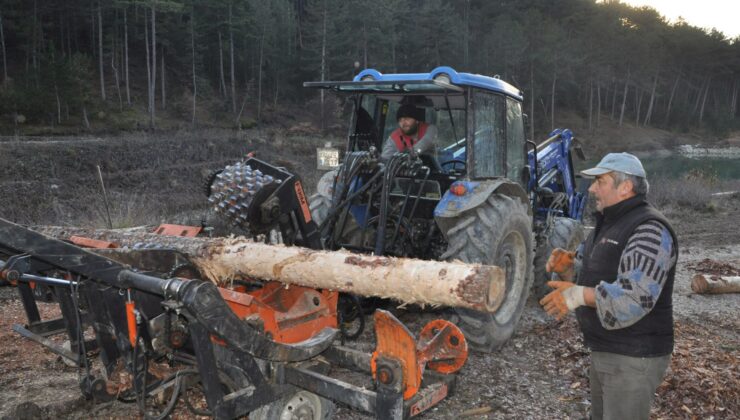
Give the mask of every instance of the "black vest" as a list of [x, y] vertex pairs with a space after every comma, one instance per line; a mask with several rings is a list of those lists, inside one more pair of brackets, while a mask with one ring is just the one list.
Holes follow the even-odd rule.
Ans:
[[[650, 220], [657, 220], [668, 228], [672, 237], [675, 253], [678, 254], [678, 245], [675, 233], [664, 216], [647, 202], [644, 195], [638, 195], [604, 209], [603, 214], [597, 214], [596, 226], [585, 242], [583, 252], [583, 263], [576, 284], [588, 287], [596, 287], [602, 280], [611, 283], [616, 281], [621, 256], [629, 238], [638, 226]], [[576, 309], [576, 314], [587, 346], [593, 351], [607, 352], [637, 357], [655, 357], [670, 354], [673, 348], [672, 292], [676, 268], [674, 264], [670, 269], [658, 299], [652, 310], [633, 325], [622, 329], [608, 330], [602, 326], [595, 308], [583, 306]]]

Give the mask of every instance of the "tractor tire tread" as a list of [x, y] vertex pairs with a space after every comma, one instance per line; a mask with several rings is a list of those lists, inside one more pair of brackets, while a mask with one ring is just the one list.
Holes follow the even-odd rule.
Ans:
[[[510, 299], [515, 299], [508, 305], [516, 305], [500, 315], [508, 318], [497, 320], [496, 315], [465, 309], [453, 309], [449, 315], [450, 320], [458, 325], [464, 333], [473, 350], [491, 352], [501, 347], [513, 334], [514, 328], [523, 311], [533, 277], [533, 238], [530, 215], [526, 204], [516, 198], [500, 194], [494, 194], [478, 207], [461, 215], [459, 223], [449, 230], [447, 235], [449, 244], [448, 249], [441, 257], [446, 260], [460, 260], [464, 262], [498, 265], [496, 253], [503, 250], [498, 247], [511, 233], [517, 232], [524, 246], [522, 261], [516, 261], [518, 278], [511, 281], [522, 282], [514, 287], [502, 306]], [[510, 293], [508, 287], [506, 293]]]

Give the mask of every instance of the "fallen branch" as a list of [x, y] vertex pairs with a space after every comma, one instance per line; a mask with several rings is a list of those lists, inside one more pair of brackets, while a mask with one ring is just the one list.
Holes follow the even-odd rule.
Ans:
[[466, 410], [458, 414], [457, 418], [460, 418], [476, 416], [485, 414], [489, 413], [493, 411], [493, 407], [489, 406], [484, 406], [480, 407]]

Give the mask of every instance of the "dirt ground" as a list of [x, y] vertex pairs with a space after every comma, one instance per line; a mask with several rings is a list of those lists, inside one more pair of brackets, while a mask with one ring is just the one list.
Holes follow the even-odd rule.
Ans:
[[[740, 230], [736, 227], [740, 216], [740, 195], [720, 196], [711, 213], [687, 209], [665, 209], [667, 216], [674, 222], [681, 249], [674, 293], [676, 341], [672, 364], [658, 391], [652, 415], [656, 419], [689, 418], [731, 419], [740, 416], [740, 294], [710, 295], [694, 295], [690, 288], [691, 277], [704, 266], [701, 261], [709, 259], [740, 269]], [[590, 403], [587, 370], [590, 363], [574, 318], [558, 323], [547, 316], [531, 298], [514, 337], [495, 354], [471, 354], [459, 377], [455, 394], [419, 418], [430, 419], [475, 418], [479, 419], [528, 418], [587, 418]], [[77, 369], [66, 365], [57, 356], [13, 332], [12, 324], [25, 324], [25, 315], [15, 289], [0, 286], [0, 385], [0, 418], [140, 418], [136, 405], [117, 402], [96, 406], [82, 398], [77, 383]], [[397, 316], [415, 333], [426, 323], [437, 315], [396, 309]], [[334, 416], [338, 419], [360, 419], [371, 418], [340, 406]], [[372, 325], [354, 346], [364, 350], [372, 350]], [[174, 418], [195, 418], [179, 402]], [[41, 304], [43, 317], [53, 317], [57, 311], [51, 304]], [[175, 189], [185, 184], [190, 191], [200, 188], [199, 184], [181, 179]], [[213, 154], [213, 161], [228, 162], [229, 156]], [[205, 162], [191, 172], [200, 175], [201, 167], [213, 166], [215, 162]], [[276, 155], [288, 161], [301, 162], [297, 157]], [[317, 145], [310, 143], [305, 146], [306, 152]], [[73, 216], [67, 223], [77, 222]], [[235, 150], [247, 149], [236, 145]]]

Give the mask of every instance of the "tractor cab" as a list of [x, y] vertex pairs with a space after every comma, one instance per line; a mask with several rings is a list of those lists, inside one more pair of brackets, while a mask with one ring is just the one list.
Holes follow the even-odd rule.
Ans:
[[[339, 169], [325, 174], [317, 187], [318, 197], [311, 204], [320, 226], [324, 245], [329, 248], [343, 248], [380, 255], [410, 256], [437, 259], [447, 247], [442, 226], [438, 226], [439, 214], [445, 213], [450, 206], [462, 208], [469, 202], [476, 201], [477, 194], [450, 195], [454, 183], [465, 182], [471, 188], [485, 181], [505, 182], [516, 185], [524, 197], [527, 164], [521, 103], [522, 95], [519, 90], [498, 78], [458, 72], [449, 67], [438, 67], [429, 73], [383, 74], [373, 69], [363, 70], [351, 81], [304, 82], [305, 87], [327, 89], [348, 96], [353, 106], [346, 147]], [[403, 105], [411, 105], [416, 120], [429, 125], [423, 128], [437, 134], [431, 147], [427, 137], [410, 147], [394, 140], [391, 134], [400, 127], [396, 111]]]
[[505, 177], [522, 183], [526, 158], [524, 134], [521, 104], [522, 95], [519, 90], [498, 78], [466, 73], [460, 73], [449, 67], [439, 67], [428, 73], [400, 74], [384, 74], [372, 69], [363, 70], [351, 81], [331, 82], [307, 82], [303, 86], [328, 89], [351, 96], [354, 107], [350, 127], [346, 152], [367, 151], [374, 147], [380, 154], [391, 133], [399, 127], [395, 117], [398, 108], [403, 104], [411, 104], [423, 111], [423, 121], [436, 127], [437, 133], [434, 150], [422, 152], [419, 157], [435, 172], [472, 179]]

